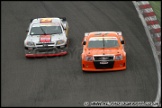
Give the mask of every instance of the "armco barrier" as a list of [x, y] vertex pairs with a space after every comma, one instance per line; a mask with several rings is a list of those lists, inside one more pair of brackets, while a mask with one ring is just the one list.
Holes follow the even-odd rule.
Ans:
[[148, 1], [135, 1], [138, 8], [140, 12], [143, 16], [145, 20], [146, 23], [151, 35], [151, 37], [154, 43], [156, 50], [157, 56], [158, 54], [159, 61], [161, 64], [161, 27], [158, 20], [157, 19], [156, 15], [153, 10], [152, 7]]

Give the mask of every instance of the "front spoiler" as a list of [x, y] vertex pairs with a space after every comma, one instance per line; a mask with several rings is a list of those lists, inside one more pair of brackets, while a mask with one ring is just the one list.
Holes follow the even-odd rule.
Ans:
[[62, 56], [67, 54], [67, 51], [63, 51], [65, 52], [61, 52], [52, 54], [25, 54], [26, 57], [47, 57], [58, 56]]
[[88, 72], [103, 72], [108, 71], [106, 72], [111, 71], [119, 71], [126, 70], [126, 67], [122, 67], [120, 68], [105, 69], [94, 69], [82, 68], [83, 71]]
[[114, 61], [113, 67], [111, 68], [96, 68], [94, 64], [94, 62], [92, 62], [84, 61], [82, 58], [82, 70], [86, 72], [87, 71], [88, 72], [92, 72], [90, 71], [94, 72], [98, 72], [101, 71], [99, 72], [108, 71], [115, 71], [126, 70], [126, 59], [117, 61]]

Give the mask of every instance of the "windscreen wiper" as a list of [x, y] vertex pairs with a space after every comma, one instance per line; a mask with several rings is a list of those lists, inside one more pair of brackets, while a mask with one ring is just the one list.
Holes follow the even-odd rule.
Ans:
[[104, 36], [103, 38], [103, 55], [105, 55], [104, 51], [105, 45]]
[[40, 27], [44, 35], [48, 35], [47, 34], [41, 26]]
[[103, 37], [103, 48], [105, 48], [105, 42]]

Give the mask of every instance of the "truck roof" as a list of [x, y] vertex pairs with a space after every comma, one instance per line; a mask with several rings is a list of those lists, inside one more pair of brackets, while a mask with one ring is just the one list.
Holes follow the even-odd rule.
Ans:
[[88, 34], [88, 36], [89, 38], [94, 37], [114, 37], [118, 38], [119, 37], [117, 32], [108, 32], [110, 33], [106, 32], [92, 32]]
[[61, 22], [60, 18], [35, 18], [37, 19], [32, 19], [34, 20], [30, 23], [32, 23], [32, 27], [46, 26], [59, 26]]

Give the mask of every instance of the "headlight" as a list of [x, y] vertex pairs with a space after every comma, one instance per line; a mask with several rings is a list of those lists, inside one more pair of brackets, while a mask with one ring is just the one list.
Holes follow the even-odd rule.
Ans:
[[25, 44], [29, 46], [34, 46], [34, 42], [31, 42], [29, 41]]
[[64, 44], [65, 41], [63, 40], [58, 40], [56, 43], [56, 45]]
[[85, 60], [88, 61], [93, 61], [93, 56], [85, 56]]
[[124, 57], [120, 54], [118, 54], [115, 56], [115, 60], [122, 60], [123, 58]]

